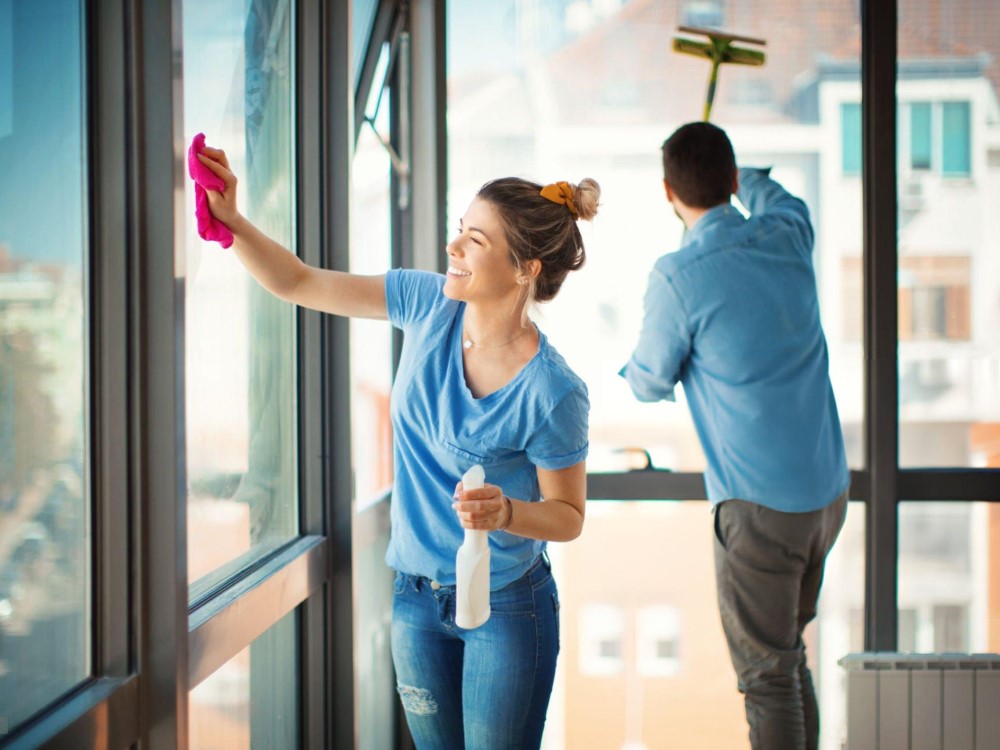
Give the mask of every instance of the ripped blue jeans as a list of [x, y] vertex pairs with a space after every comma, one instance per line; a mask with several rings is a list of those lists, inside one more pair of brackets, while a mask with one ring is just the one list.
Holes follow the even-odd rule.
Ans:
[[399, 692], [409, 728], [418, 750], [529, 750], [540, 746], [559, 648], [558, 594], [548, 563], [541, 557], [521, 578], [491, 594], [491, 618], [478, 629], [465, 630], [455, 625], [455, 587], [439, 585], [423, 577], [397, 573], [395, 578], [392, 629], [392, 652]]

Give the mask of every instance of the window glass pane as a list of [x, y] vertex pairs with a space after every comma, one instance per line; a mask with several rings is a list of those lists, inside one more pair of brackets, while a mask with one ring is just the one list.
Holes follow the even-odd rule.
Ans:
[[912, 635], [909, 644], [915, 652], [1000, 652], [1000, 504], [979, 502], [910, 502], [899, 505], [899, 554], [898, 605], [901, 612], [912, 612]]
[[[188, 493], [188, 564], [191, 583], [211, 574], [202, 587], [297, 534], [297, 455], [295, 310], [263, 290], [242, 267], [232, 252], [198, 238], [195, 224], [193, 182], [187, 179], [187, 278], [185, 307], [186, 421]], [[187, 142], [198, 132], [205, 132], [208, 145], [224, 148], [239, 182], [240, 210], [269, 236], [295, 251], [295, 230], [293, 85], [293, 3], [270, 0], [227, 0], [209, 3], [184, 1], [184, 113]]]
[[[350, 320], [351, 425], [355, 515], [352, 553], [354, 578], [355, 656], [358, 690], [355, 696], [359, 750], [381, 750], [392, 745], [397, 698], [390, 651], [389, 624], [392, 602], [392, 572], [384, 563], [389, 534], [388, 502], [377, 502], [387, 497], [392, 481], [392, 438], [389, 409], [392, 374], [392, 327], [385, 321], [354, 319]], [[389, 154], [379, 137], [389, 140], [390, 90], [381, 91], [382, 72], [375, 79], [379, 85], [370, 92], [367, 113], [374, 120], [361, 126], [352, 167], [353, 186], [350, 271], [363, 274], [382, 275], [392, 267], [392, 226], [394, 210], [390, 192], [392, 173]], [[380, 69], [387, 65], [388, 46], [384, 44]]]
[[984, 21], [996, 6], [984, 0], [970, 4], [947, 0], [936, 7], [920, 0], [902, 0], [899, 4], [897, 93], [901, 101], [930, 102], [933, 167], [929, 172], [899, 174], [900, 209], [898, 277], [900, 465], [906, 467], [998, 467], [997, 442], [1000, 438], [1000, 305], [1000, 210], [1000, 120], [996, 116], [1000, 86], [1000, 38], [995, 25]]
[[[391, 45], [386, 41], [381, 47], [373, 78], [373, 84], [366, 101], [364, 113], [365, 118], [374, 122], [378, 119], [377, 126], [379, 131], [383, 136], [388, 137], [388, 105], [383, 103], [383, 97], [388, 97], [388, 91], [385, 85], [387, 79]], [[375, 134], [370, 132], [365, 140], [370, 140]], [[358, 148], [362, 146], [360, 139], [364, 134], [359, 134]]]
[[373, 26], [379, 5], [379, 0], [353, 0], [352, 17], [352, 53], [355, 81], [360, 77], [363, 60], [369, 44]]
[[[351, 319], [350, 324], [351, 356], [351, 419], [355, 493], [358, 512], [388, 492], [392, 479], [392, 445], [389, 405], [392, 370], [392, 328], [386, 321]], [[350, 264], [351, 272], [368, 275], [383, 275], [392, 267], [390, 186], [391, 164], [388, 151], [379, 139], [379, 135], [388, 141], [389, 95], [385, 92], [373, 126], [363, 124], [358, 140], [352, 167], [353, 191], [354, 196]], [[373, 90], [369, 99], [376, 99], [380, 92]]]
[[91, 670], [91, 552], [88, 442], [88, 273], [84, 49], [82, 4], [76, 0], [54, 0], [45, 3], [0, 0], [0, 744], [7, 732], [84, 679]]
[[[655, 259], [680, 247], [682, 226], [664, 197], [660, 145], [679, 124], [701, 118], [709, 69], [705, 61], [670, 51], [680, 15], [648, 2], [574, 3], [546, 0], [528, 4], [507, 0], [490, 3], [451, 2], [448, 6], [448, 228], [454, 228], [480, 186], [489, 179], [515, 174], [544, 182], [594, 177], [602, 186], [602, 205], [594, 223], [580, 222], [587, 253], [586, 266], [569, 276], [556, 300], [539, 308], [535, 320], [588, 386], [592, 403], [589, 470], [622, 469], [628, 460], [615, 450], [636, 444], [649, 449], [656, 466], [687, 471], [704, 470], [705, 459], [681, 390], [676, 403], [639, 404], [618, 372], [636, 345], [641, 324], [643, 291]], [[859, 22], [855, 6], [812, 1], [796, 4], [787, 22], [802, 32], [766, 47], [767, 63], [761, 67], [729, 65], [722, 68], [712, 116], [730, 132], [741, 164], [774, 166], [772, 175], [807, 202], [817, 231], [813, 257], [830, 357], [831, 374], [852, 466], [862, 463], [863, 376], [861, 342], [843, 327], [845, 314], [862, 308], [861, 287], [843, 273], [843, 258], [860, 258], [862, 242], [861, 180], [842, 170], [842, 104], [850, 114], [847, 131], [860, 137]], [[738, 23], [740, 33], [767, 38], [773, 33], [770, 4], [740, 2], [738, 12], [725, 3], [682, 4], [691, 11], [721, 15], [725, 28]], [[856, 149], [853, 174], [860, 174], [860, 150]]]
[[[570, 544], [549, 547], [560, 595], [561, 650], [543, 747], [549, 750], [565, 748], [748, 748], [743, 699], [738, 690], [719, 616], [714, 572], [713, 519], [705, 503], [695, 502], [589, 500], [583, 535]], [[817, 617], [805, 630], [806, 651], [821, 707], [822, 750], [840, 750], [846, 738], [845, 674], [836, 662], [847, 653], [863, 650], [864, 542], [864, 504], [851, 502], [843, 530], [828, 559]]]
[[189, 713], [190, 750], [241, 750], [300, 747], [299, 694], [299, 643], [297, 633], [297, 612], [293, 611], [284, 617], [190, 692]]
[[925, 103], [915, 103], [910, 104], [910, 167], [915, 170], [927, 170], [931, 168], [931, 149], [932, 145], [931, 126], [931, 104]]
[[841, 107], [842, 166], [842, 171], [844, 175], [856, 176], [861, 174], [862, 158], [862, 130], [861, 105], [857, 103], [843, 103]]
[[969, 102], [945, 102], [942, 106], [942, 136], [943, 140], [942, 167], [944, 175], [959, 176], [966, 176], [970, 174], [971, 166], [970, 139], [971, 115]]

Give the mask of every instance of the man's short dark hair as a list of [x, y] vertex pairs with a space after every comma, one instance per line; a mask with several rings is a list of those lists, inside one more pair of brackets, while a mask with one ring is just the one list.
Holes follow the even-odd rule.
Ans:
[[683, 203], [693, 208], [705, 209], [729, 202], [737, 170], [734, 152], [730, 141], [724, 130], [708, 122], [693, 122], [681, 126], [663, 143], [662, 150], [664, 178], [672, 190]]

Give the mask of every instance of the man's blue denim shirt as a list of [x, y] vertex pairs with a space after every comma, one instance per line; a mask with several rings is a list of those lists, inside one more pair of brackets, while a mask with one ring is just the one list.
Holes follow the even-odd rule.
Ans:
[[749, 220], [730, 203], [712, 208], [686, 232], [681, 249], [658, 259], [648, 281], [643, 327], [633, 355], [621, 371], [639, 401], [674, 400], [674, 385], [682, 383], [706, 457], [706, 487], [712, 506], [726, 499], [744, 499], [786, 512], [805, 512], [823, 508], [846, 490], [849, 480], [841, 428], [829, 374], [829, 356], [822, 327], [812, 257], [813, 231], [805, 204], [770, 178], [768, 169], [741, 169], [737, 195], [750, 214]]

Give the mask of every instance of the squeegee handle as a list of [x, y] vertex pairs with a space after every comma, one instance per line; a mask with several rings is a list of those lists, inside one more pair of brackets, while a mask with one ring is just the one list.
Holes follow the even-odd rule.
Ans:
[[709, 121], [716, 91], [720, 62], [718, 58], [713, 59], [709, 79], [703, 118], [705, 122]]

